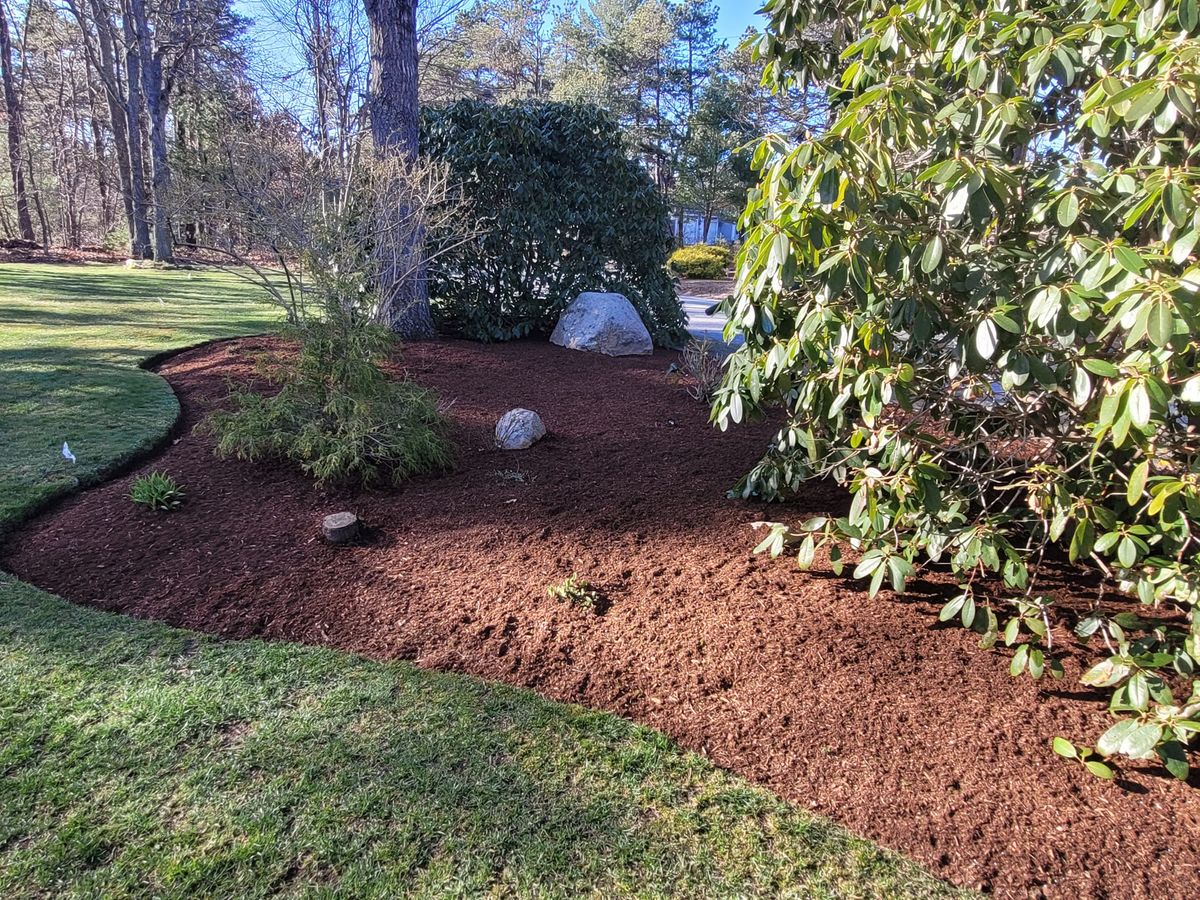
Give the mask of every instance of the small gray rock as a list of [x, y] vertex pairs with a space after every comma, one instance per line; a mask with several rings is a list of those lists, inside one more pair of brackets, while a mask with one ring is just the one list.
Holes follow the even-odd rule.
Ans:
[[612, 356], [637, 355], [650, 355], [653, 351], [653, 343], [650, 335], [632, 303], [621, 293], [584, 292], [568, 305], [562, 314], [551, 337], [551, 343], [571, 349], [597, 352]]
[[338, 544], [346, 543], [354, 539], [359, 533], [360, 523], [358, 517], [352, 512], [339, 512], [324, 517], [322, 525], [322, 532], [327, 541]]
[[498, 448], [508, 450], [526, 449], [546, 435], [546, 429], [539, 415], [535, 412], [522, 408], [516, 408], [505, 413], [500, 419], [495, 428], [495, 443]]

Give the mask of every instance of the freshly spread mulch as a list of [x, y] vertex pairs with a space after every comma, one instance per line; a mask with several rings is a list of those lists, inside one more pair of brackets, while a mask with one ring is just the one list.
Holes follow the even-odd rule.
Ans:
[[[610, 710], [661, 729], [714, 761], [916, 859], [950, 880], [1009, 896], [1114, 897], [1194, 896], [1200, 889], [1200, 792], [1143, 765], [1126, 766], [1118, 783], [1099, 782], [1050, 753], [1054, 735], [1091, 739], [1104, 727], [1104, 700], [1078, 685], [1082, 652], [1068, 658], [1063, 682], [1040, 684], [1008, 677], [1005, 652], [978, 650], [974, 636], [935, 622], [948, 585], [933, 579], [906, 598], [869, 601], [857, 583], [751, 554], [754, 521], [845, 508], [838, 489], [815, 484], [799, 504], [770, 507], [725, 499], [724, 492], [755, 461], [770, 430], [762, 426], [717, 433], [667, 368], [675, 355], [613, 359], [532, 343], [487, 346], [447, 341], [406, 348], [404, 368], [449, 401], [460, 457], [456, 472], [391, 490], [354, 495], [321, 493], [287, 466], [215, 460], [211, 440], [190, 429], [227, 395], [227, 378], [249, 379], [255, 354], [269, 342], [254, 340], [191, 350], [161, 367], [183, 402], [184, 420], [178, 441], [138, 471], [165, 470], [187, 487], [187, 506], [168, 516], [140, 510], [128, 500], [130, 475], [77, 496], [12, 537], [2, 563], [21, 577], [78, 602], [240, 638], [254, 636], [319, 643], [530, 687], [547, 696]], [[551, 434], [529, 451], [494, 450], [491, 429], [502, 412], [518, 405], [539, 411]], [[545, 588], [575, 571], [601, 587], [609, 605], [599, 614], [548, 599]], [[353, 547], [329, 547], [318, 536], [321, 516], [348, 507], [372, 527], [367, 540]]]

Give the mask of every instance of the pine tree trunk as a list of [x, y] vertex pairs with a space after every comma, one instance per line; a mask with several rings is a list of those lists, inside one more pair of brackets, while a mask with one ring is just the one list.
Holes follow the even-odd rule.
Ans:
[[[376, 155], [403, 154], [416, 159], [419, 139], [418, 65], [416, 30], [416, 0], [364, 0], [370, 28], [371, 65], [368, 103]], [[428, 339], [436, 336], [428, 299], [425, 263], [413, 259], [423, 253], [423, 237], [418, 235], [411, 246], [404, 248], [379, 248], [378, 288], [381, 300], [378, 318], [401, 337], [410, 340]], [[416, 265], [397, 265], [397, 259], [411, 259]]]
[[31, 242], [35, 240], [22, 166], [23, 122], [21, 101], [17, 91], [13, 71], [12, 49], [5, 10], [0, 9], [0, 74], [7, 117], [7, 136], [9, 163], [14, 195], [18, 229], [21, 239]]

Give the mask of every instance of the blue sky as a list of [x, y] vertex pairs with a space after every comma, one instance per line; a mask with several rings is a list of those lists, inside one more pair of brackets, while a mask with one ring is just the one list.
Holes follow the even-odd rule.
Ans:
[[[731, 45], [742, 36], [746, 28], [752, 25], [759, 26], [763, 20], [756, 14], [764, 0], [717, 0], [719, 15], [717, 30], [718, 36], [727, 40]], [[235, 0], [235, 6], [243, 13], [252, 17], [263, 18], [259, 0]]]
[[719, 36], [728, 40], [731, 44], [739, 38], [748, 26], [760, 27], [764, 20], [756, 14], [761, 7], [763, 0], [717, 0], [720, 13], [717, 30]]
[[[261, 56], [260, 64], [278, 75], [281, 63], [284, 68], [293, 69], [300, 68], [294, 49], [272, 18], [263, 8], [263, 0], [234, 0], [234, 5], [238, 12], [256, 20], [256, 26], [251, 31], [249, 37]], [[716, 0], [719, 13], [716, 34], [731, 47], [735, 46], [749, 26], [761, 27], [765, 20], [757, 14], [764, 0]], [[274, 90], [287, 92], [280, 85], [276, 85]], [[282, 5], [285, 9], [289, 0], [283, 0]]]
[[[756, 15], [764, 0], [718, 0], [717, 5], [719, 9], [718, 32], [720, 37], [730, 40], [739, 38], [748, 26], [761, 24], [762, 19]], [[254, 0], [240, 0], [235, 4], [245, 12], [253, 16], [258, 5]]]

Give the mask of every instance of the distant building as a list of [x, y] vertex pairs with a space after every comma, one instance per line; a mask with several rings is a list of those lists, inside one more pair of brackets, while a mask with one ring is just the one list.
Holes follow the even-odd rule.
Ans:
[[[700, 243], [734, 242], [737, 238], [737, 229], [736, 222], [725, 218], [715, 213], [710, 217], [707, 235], [703, 235], [704, 227], [704, 216], [701, 212], [693, 210], [685, 210], [683, 214], [682, 237], [681, 243], [685, 245]], [[672, 234], [680, 235], [679, 215], [672, 215]]]

